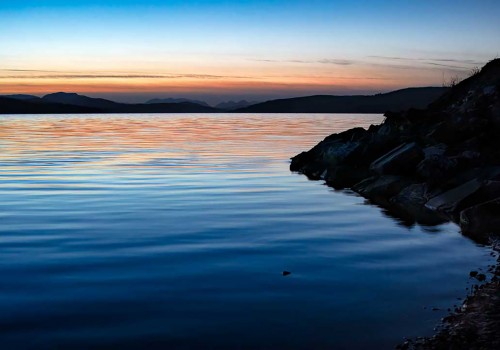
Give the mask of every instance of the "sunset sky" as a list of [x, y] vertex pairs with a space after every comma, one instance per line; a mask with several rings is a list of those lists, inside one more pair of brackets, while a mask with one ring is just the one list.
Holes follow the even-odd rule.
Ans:
[[264, 100], [269, 98], [319, 94], [379, 93], [410, 86], [438, 86], [455, 76], [464, 77], [472, 69], [500, 55], [500, 0], [338, 1], [333, 0], [283, 1], [151, 1], [109, 0], [67, 1], [1, 0], [0, 8], [0, 94], [27, 93], [39, 95], [58, 91], [75, 92], [122, 101], [139, 102], [155, 97], [181, 97], [200, 98], [212, 103], [230, 99]]

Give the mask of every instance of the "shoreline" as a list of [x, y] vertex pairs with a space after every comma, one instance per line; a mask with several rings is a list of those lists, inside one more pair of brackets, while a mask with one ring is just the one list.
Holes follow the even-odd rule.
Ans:
[[[466, 297], [461, 307], [456, 309], [447, 316], [443, 318], [435, 334], [431, 337], [426, 337], [410, 339], [396, 346], [396, 349], [407, 350], [467, 349], [496, 349], [500, 348], [500, 296], [500, 255], [497, 255], [496, 265], [492, 265], [488, 272], [492, 274], [491, 279], [485, 283], [480, 285], [475, 285], [471, 294]], [[500, 251], [500, 241], [497, 239], [491, 243], [492, 250], [498, 254]], [[471, 278], [478, 278], [474, 275], [478, 271], [471, 271]]]
[[[490, 245], [496, 253], [500, 249], [498, 238], [500, 231], [500, 117], [500, 59], [494, 59], [467, 79], [454, 86], [425, 110], [412, 109], [396, 113], [387, 112], [385, 121], [379, 125], [372, 125], [366, 130], [359, 127], [329, 136], [312, 148], [291, 158], [290, 170], [306, 175], [310, 180], [324, 180], [328, 186], [338, 189], [350, 189], [387, 211], [389, 215], [409, 224], [437, 225], [450, 221], [459, 225], [462, 234], [481, 244]], [[465, 300], [462, 307], [444, 319], [443, 328], [430, 338], [422, 338], [399, 345], [400, 349], [500, 349], [500, 259], [492, 270], [493, 278], [473, 291]], [[471, 272], [471, 276], [483, 282], [486, 275]]]

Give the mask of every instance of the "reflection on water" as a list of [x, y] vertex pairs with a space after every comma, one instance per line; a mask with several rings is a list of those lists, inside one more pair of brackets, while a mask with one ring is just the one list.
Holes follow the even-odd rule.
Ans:
[[[419, 226], [403, 227], [349, 191], [338, 192], [288, 171], [288, 157], [309, 148], [330, 133], [382, 121], [381, 115], [221, 115], [148, 115], [0, 116], [0, 321], [1, 349], [106, 348], [216, 349], [341, 348], [391, 347], [405, 336], [428, 335], [445, 311], [430, 312], [430, 308], [451, 308], [468, 285], [467, 272], [491, 261], [488, 251], [460, 236], [454, 224], [443, 224], [431, 230]], [[290, 276], [282, 277], [282, 270], [292, 271]]]

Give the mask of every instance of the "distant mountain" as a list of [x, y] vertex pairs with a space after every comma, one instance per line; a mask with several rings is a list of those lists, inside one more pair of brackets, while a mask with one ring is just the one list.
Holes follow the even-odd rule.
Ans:
[[41, 99], [28, 101], [20, 99], [12, 98], [0, 97], [0, 114], [45, 114], [74, 113], [96, 113], [100, 112], [99, 110], [94, 108], [77, 106], [54, 103], [43, 103], [38, 101]]
[[244, 108], [248, 107], [257, 103], [258, 102], [249, 102], [245, 100], [240, 100], [242, 101], [229, 101], [220, 103], [215, 106], [216, 108], [228, 111], [232, 111], [237, 109]]
[[41, 99], [38, 97], [33, 95], [21, 94], [15, 94], [11, 95], [0, 95], [0, 97], [26, 101], [31, 100], [36, 100]]
[[322, 95], [294, 98], [274, 100], [256, 104], [233, 110], [236, 105], [250, 103], [246, 101], [220, 103], [216, 108], [191, 102], [161, 103], [151, 103], [154, 99], [145, 104], [125, 104], [99, 98], [94, 98], [74, 93], [56, 93], [47, 95], [41, 98], [30, 95], [12, 95], [0, 97], [0, 114], [15, 113], [21, 114], [42, 113], [215, 113], [223, 111], [228, 111], [252, 113], [383, 113], [387, 111], [399, 111], [414, 108], [422, 109], [446, 92], [448, 88], [432, 87], [409, 88], [387, 93], [368, 96], [342, 96]]
[[6, 98], [6, 97], [1, 98], [0, 105], [0, 114], [20, 114], [43, 113], [201, 113], [220, 112], [220, 110], [210, 107], [188, 102], [176, 103], [140, 104], [130, 104], [120, 103], [98, 98], [93, 98], [73, 93], [65, 93], [61, 92], [47, 95], [41, 98], [33, 99]]
[[121, 104], [111, 101], [105, 99], [97, 98], [93, 98], [78, 94], [74, 93], [69, 93], [59, 92], [57, 93], [49, 94], [42, 97], [42, 101], [46, 102], [59, 103], [63, 104], [79, 106], [96, 108], [108, 110], [119, 108]]
[[382, 94], [372, 95], [339, 96], [327, 95], [321, 95], [293, 98], [273, 100], [238, 109], [234, 112], [249, 113], [383, 113], [387, 111], [400, 111], [412, 108], [423, 109], [443, 94], [449, 88], [439, 87], [424, 87], [420, 88], [409, 88]]
[[140, 104], [128, 105], [124, 104], [122, 108], [114, 111], [114, 113], [217, 113], [221, 111], [210, 106], [204, 106], [194, 103], [184, 102], [182, 103], [171, 103], [149, 104]]
[[171, 103], [183, 103], [187, 102], [188, 103], [192, 103], [204, 106], [209, 107], [209, 106], [206, 102], [198, 100], [189, 99], [183, 98], [165, 98], [161, 99], [155, 98], [157, 99], [152, 99], [146, 102], [146, 104], [150, 104]]

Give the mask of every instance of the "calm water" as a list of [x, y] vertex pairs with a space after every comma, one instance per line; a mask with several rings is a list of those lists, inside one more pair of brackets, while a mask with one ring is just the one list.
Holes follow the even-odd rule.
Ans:
[[[452, 223], [432, 228], [402, 226], [351, 192], [339, 192], [288, 171], [289, 157], [308, 148], [332, 132], [381, 122], [381, 115], [220, 115], [1, 116], [0, 121], [0, 338], [1, 349], [131, 348], [138, 349], [320, 349], [391, 348], [405, 336], [429, 335], [447, 308], [457, 304], [470, 284], [468, 272], [493, 262], [488, 250], [462, 237]], [[292, 271], [290, 276], [282, 277], [282, 270]], [[431, 311], [434, 306], [444, 311]]]

